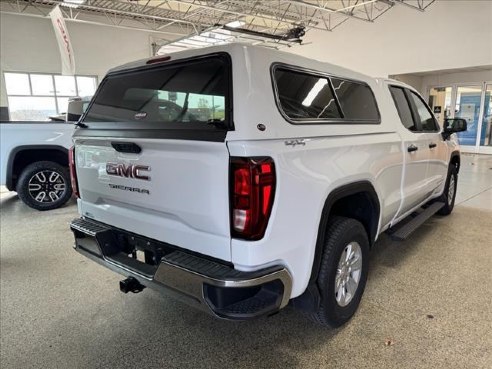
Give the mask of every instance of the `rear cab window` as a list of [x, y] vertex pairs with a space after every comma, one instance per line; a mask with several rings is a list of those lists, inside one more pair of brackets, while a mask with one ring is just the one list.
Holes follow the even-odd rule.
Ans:
[[187, 60], [169, 61], [153, 65], [107, 74], [81, 121], [91, 128], [116, 129], [120, 128], [174, 130], [233, 130], [231, 111], [232, 98], [231, 79], [231, 59], [226, 53], [221, 53]]
[[376, 124], [380, 123], [380, 115], [374, 95], [371, 89], [366, 83], [328, 75], [316, 72], [301, 70], [295, 67], [281, 64], [274, 64], [272, 68], [272, 78], [277, 105], [284, 118], [293, 124], [320, 123], [357, 123]]

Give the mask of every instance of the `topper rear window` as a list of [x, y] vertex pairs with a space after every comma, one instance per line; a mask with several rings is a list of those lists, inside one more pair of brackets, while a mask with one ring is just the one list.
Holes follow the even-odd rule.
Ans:
[[109, 74], [102, 82], [91, 105], [83, 118], [83, 122], [88, 124], [96, 129], [98, 123], [134, 123], [135, 127], [142, 126], [148, 128], [157, 127], [161, 129], [192, 129], [196, 128], [231, 129], [230, 104], [230, 59], [224, 54], [205, 57], [172, 63], [168, 62], [140, 69]]

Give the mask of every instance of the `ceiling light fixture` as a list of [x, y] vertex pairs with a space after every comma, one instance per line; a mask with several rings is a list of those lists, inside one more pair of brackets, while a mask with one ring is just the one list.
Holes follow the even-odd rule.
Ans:
[[62, 6], [70, 8], [77, 8], [81, 5], [82, 5], [87, 1], [85, 0], [62, 0], [64, 1], [59, 4]]
[[226, 24], [227, 27], [236, 28], [244, 26], [246, 23], [242, 21], [237, 20]]

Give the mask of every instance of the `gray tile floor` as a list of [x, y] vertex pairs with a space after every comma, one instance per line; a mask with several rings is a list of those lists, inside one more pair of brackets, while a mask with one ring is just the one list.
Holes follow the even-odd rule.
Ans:
[[457, 193], [456, 204], [476, 208], [487, 210], [492, 210], [492, 156], [488, 155], [474, 155], [462, 154], [462, 165], [459, 178], [459, 190]]
[[[72, 237], [66, 225], [77, 214], [74, 204], [42, 215], [20, 203], [15, 194], [2, 192], [0, 222], [0, 364], [1, 368], [244, 368], [492, 368], [492, 280], [490, 269], [492, 256], [492, 156], [464, 156], [459, 180], [458, 205], [450, 217], [433, 217], [405, 242], [395, 243], [384, 234], [372, 250], [369, 280], [359, 311], [349, 324], [337, 330], [327, 330], [310, 323], [289, 307], [273, 317], [242, 323], [219, 321], [148, 289], [137, 295], [123, 295], [118, 290], [119, 276], [85, 259], [71, 249]], [[386, 340], [394, 343], [386, 347]]]

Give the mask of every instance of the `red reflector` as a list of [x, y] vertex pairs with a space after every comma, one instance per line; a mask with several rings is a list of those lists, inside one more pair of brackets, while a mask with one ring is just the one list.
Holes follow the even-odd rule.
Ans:
[[72, 190], [74, 195], [78, 198], [80, 198], [80, 195], [78, 189], [77, 178], [75, 164], [75, 148], [73, 145], [69, 150], [69, 165], [71, 181]]
[[171, 56], [167, 55], [163, 56], [160, 56], [152, 58], [148, 60], [147, 60], [146, 64], [151, 64], [163, 62], [168, 61], [171, 59]]
[[260, 158], [231, 158], [231, 192], [232, 209], [231, 216], [231, 232], [234, 237], [252, 240], [257, 240], [263, 237], [267, 227], [273, 204], [276, 180], [273, 159], [266, 157]]

